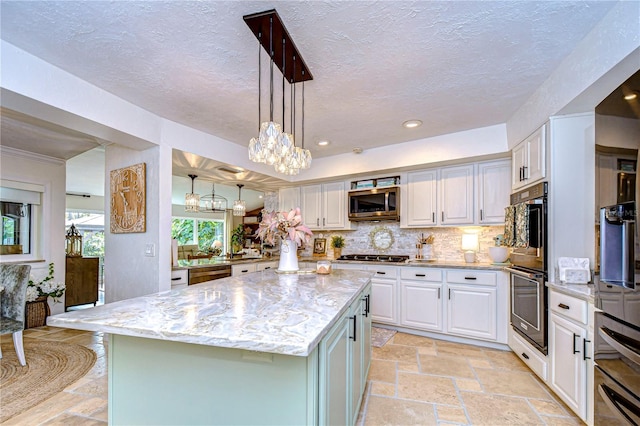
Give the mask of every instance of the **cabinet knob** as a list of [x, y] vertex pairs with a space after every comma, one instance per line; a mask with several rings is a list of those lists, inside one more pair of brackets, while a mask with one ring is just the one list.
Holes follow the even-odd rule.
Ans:
[[559, 307], [566, 310], [568, 310], [571, 308], [567, 305], [562, 303], [559, 303], [558, 306]]
[[531, 358], [527, 355], [527, 354], [523, 352], [521, 355], [523, 356], [523, 358], [527, 359], [527, 360]]

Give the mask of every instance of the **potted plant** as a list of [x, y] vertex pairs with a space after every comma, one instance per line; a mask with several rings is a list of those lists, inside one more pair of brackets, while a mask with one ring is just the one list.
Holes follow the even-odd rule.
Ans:
[[30, 277], [26, 293], [25, 328], [37, 327], [46, 325], [46, 318], [50, 313], [50, 309], [48, 303], [48, 298], [51, 297], [55, 303], [59, 303], [61, 298], [64, 294], [66, 287], [64, 282], [53, 282], [54, 274], [54, 263], [49, 263], [48, 275], [40, 280], [36, 280], [33, 276]]
[[334, 258], [337, 258], [336, 259], [341, 256], [341, 251], [345, 244], [345, 240], [343, 236], [339, 235], [335, 235], [331, 237], [331, 245], [333, 249], [334, 253]]
[[231, 238], [232, 248], [232, 252], [235, 253], [241, 251], [244, 245], [245, 233], [243, 224], [239, 224], [232, 232]]

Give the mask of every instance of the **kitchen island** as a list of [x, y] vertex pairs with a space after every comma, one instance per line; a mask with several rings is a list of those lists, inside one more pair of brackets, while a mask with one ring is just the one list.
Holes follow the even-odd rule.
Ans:
[[109, 424], [353, 424], [357, 417], [370, 361], [370, 328], [369, 301], [371, 273], [360, 271], [335, 271], [329, 275], [278, 274], [273, 271], [263, 271], [170, 291], [48, 317], [47, 325], [108, 333]]

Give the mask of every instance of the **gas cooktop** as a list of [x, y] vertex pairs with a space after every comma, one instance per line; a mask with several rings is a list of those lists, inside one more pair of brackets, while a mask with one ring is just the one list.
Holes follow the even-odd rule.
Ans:
[[408, 255], [386, 255], [364, 254], [349, 254], [347, 255], [343, 255], [337, 258], [337, 260], [342, 260], [372, 262], [380, 262], [399, 263], [403, 263], [410, 258]]

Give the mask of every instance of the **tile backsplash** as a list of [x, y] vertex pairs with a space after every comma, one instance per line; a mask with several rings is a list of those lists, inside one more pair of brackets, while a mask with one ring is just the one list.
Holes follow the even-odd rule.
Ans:
[[[463, 252], [461, 248], [462, 235], [465, 228], [459, 227], [436, 227], [413, 229], [401, 229], [397, 222], [360, 222], [352, 224], [353, 231], [314, 231], [314, 238], [327, 238], [327, 258], [333, 258], [333, 250], [330, 245], [330, 238], [334, 235], [342, 235], [345, 239], [345, 245], [341, 254], [383, 254], [408, 255], [413, 259], [417, 253], [416, 245], [423, 234], [425, 238], [430, 235], [434, 235], [433, 256], [439, 261], [457, 261], [464, 262]], [[490, 262], [488, 248], [495, 245], [493, 240], [495, 236], [504, 232], [504, 226], [472, 227], [477, 230], [480, 249], [476, 256], [477, 262]], [[390, 230], [394, 238], [393, 245], [387, 250], [383, 252], [376, 250], [371, 243], [370, 234], [377, 227], [383, 227]], [[313, 256], [313, 245], [305, 249], [302, 255], [307, 256]]]

